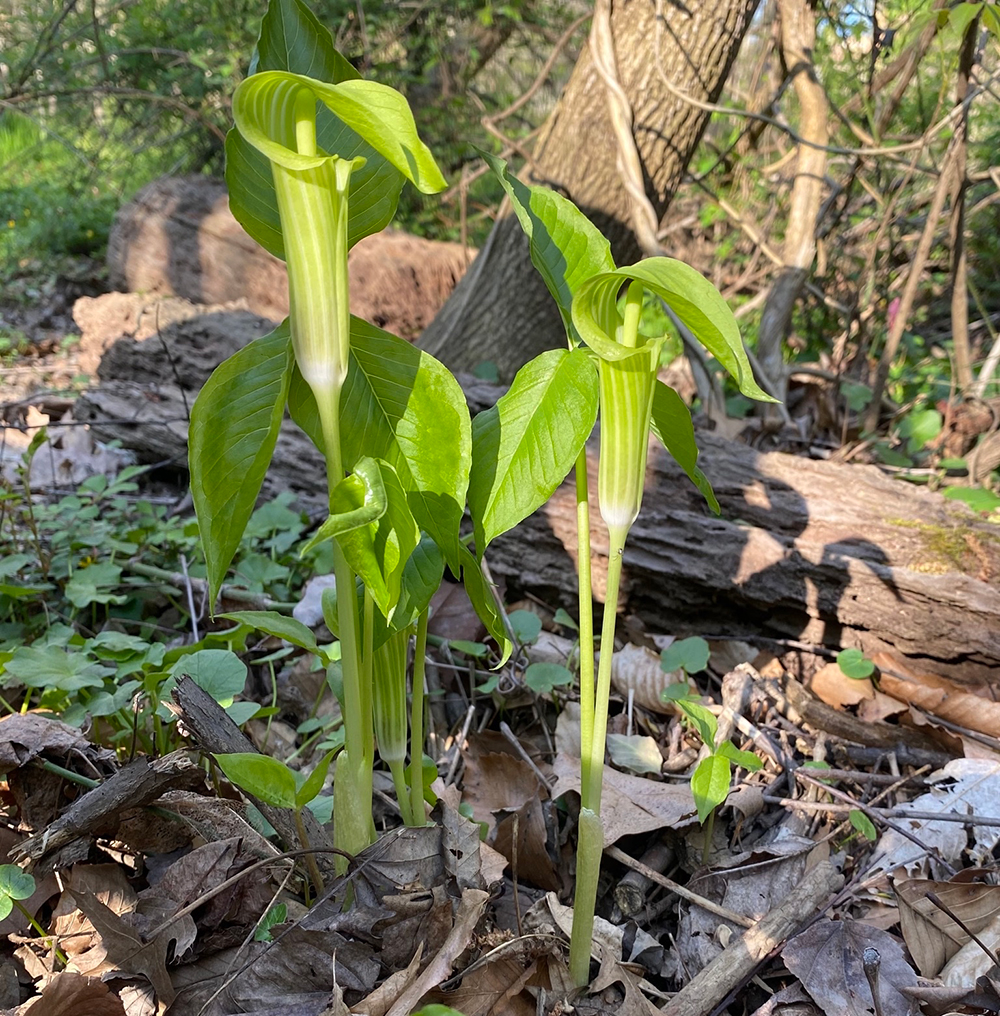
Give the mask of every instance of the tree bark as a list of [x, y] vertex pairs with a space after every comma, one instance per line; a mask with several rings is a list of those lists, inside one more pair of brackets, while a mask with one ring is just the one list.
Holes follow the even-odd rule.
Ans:
[[950, 202], [949, 234], [951, 250], [951, 317], [955, 374], [959, 390], [964, 393], [970, 389], [973, 379], [969, 339], [968, 304], [967, 255], [965, 241], [965, 202], [968, 183], [966, 170], [970, 111], [967, 101], [971, 74], [973, 69], [980, 19], [978, 14], [967, 27], [961, 44], [955, 104], [963, 106], [962, 114], [956, 129], [957, 142], [955, 171]]
[[795, 89], [800, 109], [799, 136], [809, 144], [800, 144], [783, 248], [783, 266], [768, 295], [762, 314], [758, 337], [758, 361], [774, 395], [784, 400], [787, 383], [783, 354], [794, 307], [804, 285], [816, 251], [816, 227], [824, 186], [827, 154], [825, 150], [829, 137], [826, 96], [818, 79], [813, 59], [816, 36], [815, 16], [807, 0], [779, 0], [782, 55]]
[[[618, 77], [633, 107], [633, 135], [643, 164], [647, 194], [660, 220], [678, 186], [711, 115], [682, 96], [701, 102], [717, 100], [759, 0], [707, 0], [662, 6], [653, 0], [613, 0], [611, 22]], [[485, 359], [495, 362], [506, 379], [538, 352], [564, 342], [558, 311], [529, 260], [527, 244], [515, 217], [507, 212], [497, 221], [482, 251], [451, 298], [417, 343], [456, 370], [470, 370]], [[528, 183], [543, 183], [570, 197], [608, 237], [618, 264], [637, 261], [640, 252], [631, 229], [629, 199], [616, 170], [617, 147], [607, 107], [604, 83], [595, 69], [589, 48], [584, 48], [561, 100], [545, 125], [524, 176]]]

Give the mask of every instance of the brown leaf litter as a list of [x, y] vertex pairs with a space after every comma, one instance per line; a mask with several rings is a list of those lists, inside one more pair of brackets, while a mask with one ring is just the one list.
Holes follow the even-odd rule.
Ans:
[[[304, 905], [300, 847], [290, 817], [270, 808], [277, 845], [247, 821], [253, 811], [230, 790], [220, 798], [189, 750], [124, 765], [51, 716], [28, 714], [0, 720], [0, 762], [7, 775], [8, 850], [39, 879], [39, 891], [26, 902], [45, 934], [21, 922], [9, 925], [8, 982], [0, 981], [1, 1012], [45, 1016], [227, 1016], [231, 1014], [404, 1016], [433, 1001], [472, 1016], [539, 1013], [702, 1014], [911, 1013], [999, 1013], [1000, 884], [994, 874], [1000, 844], [1000, 740], [993, 751], [992, 699], [883, 657], [871, 681], [855, 682], [819, 661], [797, 681], [778, 657], [761, 657], [762, 673], [742, 662], [700, 697], [717, 714], [720, 735], [765, 760], [760, 773], [735, 771], [709, 841], [697, 821], [688, 776], [705, 749], [673, 710], [648, 709], [635, 681], [622, 685], [622, 705], [611, 724], [627, 744], [643, 742], [648, 773], [623, 772], [632, 755], [613, 755], [605, 770], [605, 865], [593, 946], [592, 982], [583, 994], [572, 989], [564, 960], [572, 918], [573, 852], [579, 776], [573, 704], [542, 695], [525, 707], [524, 687], [514, 678], [503, 730], [470, 731], [467, 710], [443, 743], [433, 825], [410, 830], [391, 827], [309, 906]], [[183, 681], [176, 692], [185, 727], [205, 750], [256, 750], [226, 715]], [[644, 651], [632, 654], [650, 689], [657, 680]], [[872, 843], [856, 832], [857, 814], [875, 824]], [[318, 826], [317, 846], [324, 851], [330, 832]], [[260, 921], [270, 913], [278, 919], [263, 933]]]

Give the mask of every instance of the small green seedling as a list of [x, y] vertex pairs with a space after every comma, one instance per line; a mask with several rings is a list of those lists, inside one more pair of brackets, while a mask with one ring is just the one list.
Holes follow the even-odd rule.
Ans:
[[[229, 780], [264, 803], [277, 807], [290, 809], [294, 812], [297, 830], [302, 848], [309, 852], [310, 847], [301, 812], [323, 789], [331, 762], [338, 749], [333, 749], [322, 758], [308, 778], [274, 758], [254, 752], [215, 755], [217, 763]], [[324, 884], [312, 853], [306, 853], [306, 864], [317, 892], [323, 892]]]
[[751, 752], [739, 750], [729, 739], [718, 744], [717, 718], [706, 707], [689, 697], [677, 699], [677, 705], [685, 719], [697, 730], [704, 743], [710, 750], [710, 754], [699, 763], [692, 776], [691, 787], [699, 818], [705, 829], [705, 856], [707, 860], [713, 829], [716, 810], [725, 801], [729, 793], [733, 764], [755, 773], [763, 766], [760, 759]]
[[4, 919], [9, 916], [16, 905], [30, 921], [31, 916], [20, 902], [29, 898], [36, 892], [36, 885], [34, 877], [17, 866], [12, 864], [0, 865], [0, 920]]
[[854, 648], [842, 650], [837, 656], [837, 662], [842, 672], [849, 678], [860, 680], [868, 678], [874, 673], [875, 667], [874, 663], [866, 657], [860, 649]]
[[287, 917], [287, 907], [285, 903], [278, 903], [267, 911], [261, 919], [254, 934], [254, 941], [261, 942], [271, 942], [273, 938], [271, 931], [273, 927], [284, 922]]
[[849, 820], [852, 827], [869, 842], [874, 842], [878, 837], [877, 831], [871, 819], [863, 812], [859, 809], [852, 809], [849, 813]]
[[[19, 910], [33, 928], [42, 938], [51, 939], [50, 935], [38, 922], [22, 903], [33, 895], [37, 889], [34, 877], [17, 866], [12, 864], [0, 865], [0, 920], [6, 919], [15, 907]], [[61, 964], [65, 965], [68, 959], [57, 947], [54, 954]]]
[[710, 654], [710, 649], [707, 642], [701, 637], [695, 636], [675, 641], [661, 652], [661, 669], [667, 673], [674, 673], [682, 670], [688, 675], [698, 673], [704, 670], [707, 666]]

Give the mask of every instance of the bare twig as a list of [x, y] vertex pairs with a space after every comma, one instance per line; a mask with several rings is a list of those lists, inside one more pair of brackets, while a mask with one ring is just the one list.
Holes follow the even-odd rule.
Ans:
[[644, 877], [699, 907], [724, 919], [745, 928], [750, 928], [754, 925], [753, 921], [693, 892], [686, 887], [670, 879], [627, 854], [615, 846], [605, 847], [605, 854], [644, 876]]

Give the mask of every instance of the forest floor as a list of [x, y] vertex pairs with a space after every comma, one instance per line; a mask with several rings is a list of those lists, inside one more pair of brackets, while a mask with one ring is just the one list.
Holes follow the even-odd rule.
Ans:
[[[78, 611], [45, 619], [49, 672], [20, 681], [6, 674], [0, 734], [4, 849], [20, 870], [0, 866], [0, 901], [13, 907], [0, 927], [0, 1012], [36, 1016], [227, 1016], [241, 1012], [273, 1016], [403, 1016], [435, 1003], [475, 1016], [579, 1012], [585, 1014], [813, 1014], [1000, 1013], [1000, 883], [1000, 707], [992, 687], [966, 687], [932, 675], [906, 675], [923, 690], [917, 706], [898, 673], [803, 644], [760, 651], [739, 640], [709, 641], [702, 661], [667, 627], [625, 639], [616, 653], [604, 805], [605, 845], [590, 987], [574, 992], [566, 965], [574, 881], [580, 746], [579, 708], [572, 685], [529, 678], [530, 664], [572, 665], [576, 634], [566, 613], [532, 595], [509, 605], [521, 637], [511, 664], [495, 674], [476, 619], [459, 587], [447, 585], [435, 605], [435, 637], [428, 657], [429, 751], [436, 768], [424, 827], [404, 828], [389, 774], [375, 773], [375, 843], [341, 870], [331, 849], [329, 779], [307, 823], [309, 848], [317, 852], [320, 885], [302, 862], [304, 844], [289, 811], [237, 791], [210, 760], [215, 752], [261, 751], [310, 773], [338, 726], [339, 708], [307, 654], [273, 636], [244, 643], [245, 673], [224, 706], [176, 666], [157, 711], [142, 702], [150, 687], [131, 689], [114, 711], [98, 716], [78, 694], [95, 665], [122, 685], [136, 673], [166, 676], [148, 663], [153, 638], [173, 650], [209, 641], [227, 622], [206, 620], [195, 607], [204, 584], [192, 573], [126, 578]], [[0, 310], [5, 324], [28, 341], [3, 367], [5, 441], [48, 421], [54, 430], [83, 382], [65, 304], [101, 285], [81, 275]], [[109, 520], [113, 530], [92, 538], [95, 559], [125, 536], [140, 498], [161, 506], [156, 533], [193, 553], [183, 489], [162, 472], [92, 521], [73, 520], [97, 495], [56, 490], [23, 494], [15, 470], [6, 476], [3, 550], [8, 560], [31, 544], [13, 525], [26, 501], [52, 508], [50, 535]], [[700, 761], [725, 742], [758, 758], [757, 771], [726, 764], [721, 805], [700, 823], [690, 777]], [[265, 604], [305, 598], [300, 576], [275, 549], [277, 527], [260, 538], [281, 574], [223, 599], [225, 609], [247, 609], [246, 594]], [[118, 592], [141, 599], [147, 644], [139, 663], [125, 623], [101, 621]], [[0, 662], [18, 653], [12, 625], [30, 596], [3, 570]], [[677, 704], [678, 690], [715, 717], [714, 745], [707, 745]], [[76, 443], [80, 469], [91, 469], [105, 451], [91, 441]], [[30, 695], [48, 679], [65, 691], [57, 706]], [[286, 500], [268, 509], [275, 518], [295, 517]], [[142, 750], [150, 730], [158, 750]]]

